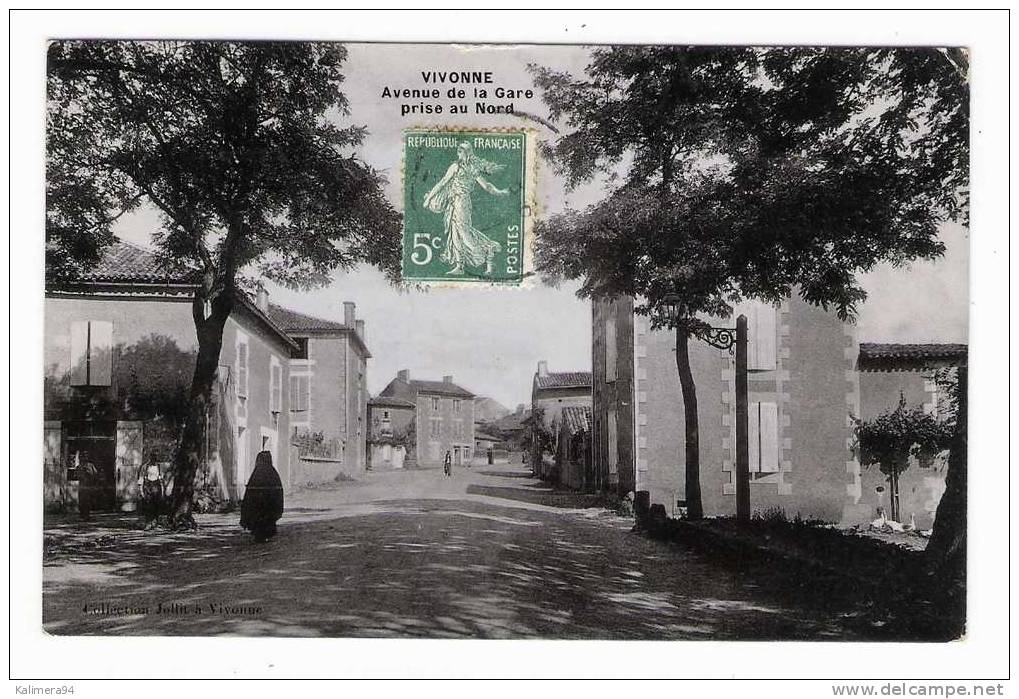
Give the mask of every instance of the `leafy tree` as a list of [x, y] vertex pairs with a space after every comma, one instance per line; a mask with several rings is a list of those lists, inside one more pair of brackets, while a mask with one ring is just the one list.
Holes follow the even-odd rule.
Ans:
[[[564, 125], [564, 133], [543, 145], [543, 151], [570, 186], [604, 177], [607, 191], [603, 200], [588, 209], [550, 217], [536, 225], [536, 265], [547, 280], [582, 280], [580, 295], [594, 298], [625, 294], [643, 299], [635, 311], [650, 316], [653, 327], [674, 327], [685, 416], [686, 495], [691, 519], [701, 517], [697, 396], [689, 360], [689, 339], [709, 316], [728, 316], [734, 303], [750, 298], [774, 303], [794, 293], [849, 320], [866, 296], [856, 276], [883, 261], [899, 264], [944, 254], [937, 227], [946, 219], [965, 220], [968, 203], [968, 59], [962, 50], [851, 48], [753, 48], [620, 46], [595, 49], [583, 78], [534, 65], [530, 68], [554, 121]], [[679, 314], [669, 316], [667, 300], [680, 298]]]
[[352, 154], [366, 133], [362, 127], [341, 125], [349, 110], [341, 88], [346, 50], [338, 44], [286, 43], [61, 41], [51, 44], [48, 57], [47, 182], [47, 268], [50, 283], [58, 283], [93, 261], [113, 239], [112, 224], [124, 212], [147, 203], [159, 210], [163, 221], [153, 240], [168, 267], [179, 264], [196, 271], [193, 313], [199, 348], [188, 396], [182, 436], [174, 456], [173, 525], [190, 527], [193, 489], [203, 440], [205, 417], [220, 356], [223, 329], [243, 283], [242, 272], [252, 268], [283, 284], [305, 287], [325, 282], [331, 270], [365, 262], [380, 266], [396, 279], [399, 261], [399, 218], [382, 194], [380, 176]]
[[895, 409], [881, 414], [871, 420], [854, 419], [860, 463], [866, 466], [877, 465], [888, 480], [890, 487], [891, 518], [899, 522], [901, 515], [899, 504], [899, 477], [910, 465], [910, 457], [926, 462], [950, 447], [956, 425], [941, 420], [919, 407], [908, 408], [904, 395], [900, 395], [900, 399]]

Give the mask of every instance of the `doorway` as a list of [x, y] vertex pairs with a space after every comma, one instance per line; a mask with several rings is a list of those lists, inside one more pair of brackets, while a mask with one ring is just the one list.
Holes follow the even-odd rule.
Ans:
[[116, 488], [117, 481], [116, 464], [116, 423], [103, 421], [73, 421], [64, 423], [63, 462], [66, 467], [66, 477], [68, 482], [80, 483], [79, 467], [89, 460], [96, 468], [96, 476], [93, 484], [92, 509], [102, 511], [115, 510], [117, 505]]

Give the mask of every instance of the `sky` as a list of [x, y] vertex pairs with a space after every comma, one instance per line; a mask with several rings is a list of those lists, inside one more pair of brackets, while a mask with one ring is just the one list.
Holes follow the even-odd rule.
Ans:
[[[355, 301], [358, 317], [366, 320], [367, 343], [373, 355], [367, 374], [370, 393], [376, 394], [402, 369], [409, 369], [412, 378], [439, 379], [446, 374], [476, 394], [491, 396], [509, 408], [530, 402], [531, 383], [538, 361], [546, 360], [551, 371], [591, 370], [591, 311], [589, 302], [576, 298], [577, 283], [555, 289], [538, 284], [529, 288], [432, 288], [425, 291], [402, 291], [391, 286], [377, 270], [365, 266], [334, 274], [330, 286], [309, 292], [298, 292], [267, 283], [271, 300], [304, 313], [342, 321], [342, 302]], [[580, 74], [587, 62], [586, 49], [568, 46], [484, 46], [350, 44], [344, 89], [350, 102], [349, 123], [366, 125], [369, 132], [358, 154], [387, 178], [387, 192], [397, 209], [401, 209], [402, 130], [411, 127], [448, 126], [483, 127], [531, 127], [539, 139], [551, 136], [550, 129], [518, 115], [400, 115], [400, 102], [414, 104], [419, 101], [381, 98], [385, 85], [392, 90], [434, 87], [423, 82], [421, 71], [491, 70], [494, 84], [519, 90], [532, 87], [527, 65], [532, 62]], [[934, 262], [916, 262], [902, 269], [884, 265], [861, 277], [869, 299], [861, 308], [857, 324], [860, 341], [907, 342], [966, 342], [968, 322], [968, 232], [959, 225], [945, 225], [941, 232], [947, 254]], [[539, 216], [595, 203], [604, 191], [597, 183], [568, 192], [554, 172], [540, 166], [536, 178]], [[116, 233], [122, 238], [146, 246], [159, 217], [145, 208], [119, 220]], [[534, 98], [511, 100], [517, 110], [545, 118], [548, 113], [536, 91]]]

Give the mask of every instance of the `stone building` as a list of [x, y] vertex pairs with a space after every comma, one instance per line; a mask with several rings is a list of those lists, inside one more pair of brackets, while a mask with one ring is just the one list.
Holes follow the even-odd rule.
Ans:
[[[921, 407], [930, 414], [945, 418], [945, 409], [950, 398], [937, 380], [936, 372], [953, 372], [967, 361], [967, 346], [963, 344], [912, 344], [860, 343], [858, 361], [860, 392], [859, 417], [867, 421], [895, 409], [901, 396], [909, 407]], [[913, 521], [920, 530], [932, 527], [938, 504], [945, 489], [947, 455], [942, 455], [923, 465], [912, 458], [911, 465], [899, 477], [899, 511], [904, 522]], [[886, 513], [891, 512], [890, 502], [891, 492], [887, 478], [876, 465], [862, 468], [859, 491], [852, 515], [858, 520], [874, 519], [879, 507]]]
[[396, 399], [415, 405], [415, 452], [417, 464], [424, 467], [441, 466], [447, 451], [455, 465], [469, 463], [473, 456], [475, 439], [474, 393], [454, 383], [452, 375], [443, 376], [442, 381], [411, 379], [408, 370], [400, 370], [397, 375], [379, 394], [379, 398]]
[[[107, 249], [99, 262], [78, 278], [48, 285], [45, 292], [44, 345], [44, 496], [47, 507], [67, 507], [77, 501], [77, 465], [87, 458], [98, 467], [102, 509], [132, 509], [137, 498], [137, 478], [147, 462], [169, 464], [198, 348], [191, 306], [197, 277], [187, 269], [167, 269], [156, 255], [138, 246], [118, 241]], [[263, 289], [254, 299], [238, 291], [233, 312], [226, 322], [198, 487], [225, 501], [240, 499], [257, 452], [270, 450], [285, 487], [332, 478], [342, 469], [364, 469], [353, 457], [347, 464], [340, 457], [311, 463], [291, 444], [295, 425], [315, 426], [325, 437], [347, 445], [357, 429], [342, 432], [341, 422], [354, 426], [353, 414], [335, 414], [340, 402], [356, 407], [356, 371], [364, 372], [363, 364], [348, 359], [353, 375], [334, 370], [345, 363], [333, 354], [338, 344], [316, 344], [308, 361], [308, 346], [333, 334], [367, 353], [354, 321], [340, 330], [335, 324], [271, 305]], [[296, 321], [321, 326], [323, 334], [297, 331]], [[343, 397], [334, 405], [318, 395]], [[308, 376], [308, 383], [293, 377]]]
[[[535, 422], [530, 449], [531, 466], [535, 474], [544, 479], [556, 479], [555, 468], [555, 446], [558, 436], [561, 414], [564, 408], [571, 406], [590, 407], [592, 403], [591, 389], [592, 381], [590, 371], [549, 372], [547, 361], [540, 361], [532, 381], [531, 416]], [[538, 432], [539, 426], [544, 436]], [[543, 440], [547, 443], [543, 448]]]
[[[752, 302], [734, 310], [748, 317], [751, 508], [756, 512], [780, 511], [789, 516], [838, 522], [858, 513], [861, 468], [851, 452], [853, 433], [852, 415], [859, 413], [860, 387], [856, 366], [857, 351], [855, 328], [795, 297], [776, 307]], [[683, 401], [679, 385], [673, 331], [652, 331], [646, 318], [634, 315], [632, 299], [622, 297], [593, 303], [593, 465], [597, 486], [618, 492], [649, 491], [651, 502], [663, 504], [670, 515], [679, 515], [685, 506]], [[735, 513], [735, 423], [734, 356], [692, 338], [689, 352], [699, 400], [700, 478], [705, 516], [730, 515]], [[711, 319], [712, 325], [735, 325], [732, 319]]]

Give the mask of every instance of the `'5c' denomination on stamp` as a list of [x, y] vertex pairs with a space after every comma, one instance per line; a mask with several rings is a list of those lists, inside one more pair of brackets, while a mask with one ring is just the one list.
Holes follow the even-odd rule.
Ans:
[[524, 278], [527, 246], [528, 185], [528, 137], [523, 131], [412, 130], [405, 132], [403, 275], [407, 281], [480, 282], [518, 285]]

